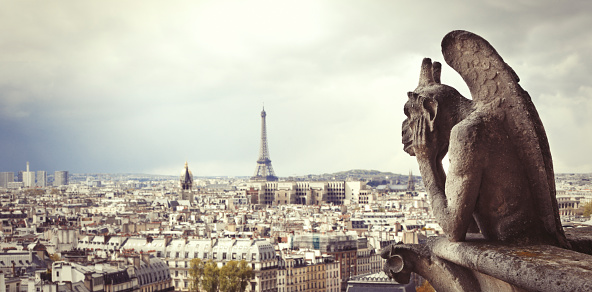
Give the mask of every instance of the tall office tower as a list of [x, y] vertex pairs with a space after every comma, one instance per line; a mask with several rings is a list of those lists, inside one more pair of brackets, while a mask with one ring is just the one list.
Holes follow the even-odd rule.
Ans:
[[9, 182], [14, 182], [14, 173], [12, 172], [1, 172], [0, 175], [0, 187], [7, 188]]
[[188, 168], [188, 164], [186, 161], [185, 166], [185, 167], [182, 173], [181, 174], [180, 181], [180, 185], [182, 190], [181, 197], [182, 200], [187, 200], [192, 201], [192, 195], [193, 177], [192, 173]]
[[47, 172], [45, 171], [37, 171], [36, 184], [39, 187], [46, 187], [47, 185]]
[[55, 171], [54, 176], [54, 186], [57, 186], [68, 185], [68, 171]]
[[23, 171], [18, 171], [18, 173], [15, 181], [18, 182], [23, 182]]
[[30, 171], [29, 166], [29, 162], [27, 162], [26, 165], [26, 171], [22, 173], [23, 185], [25, 187], [35, 187], [35, 172]]
[[257, 161], [257, 165], [254, 176], [250, 179], [253, 181], [277, 181], [278, 179], [275, 175], [273, 170], [269, 156], [268, 150], [266, 128], [266, 113], [263, 107], [261, 114], [261, 142], [260, 147], [259, 158]]

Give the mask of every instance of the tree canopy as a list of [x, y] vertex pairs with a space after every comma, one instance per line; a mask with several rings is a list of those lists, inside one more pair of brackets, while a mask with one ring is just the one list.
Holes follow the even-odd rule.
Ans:
[[230, 261], [223, 266], [220, 270], [220, 288], [222, 291], [235, 292], [239, 292], [240, 285], [238, 276], [239, 272], [238, 262], [234, 261]]
[[191, 260], [190, 265], [189, 273], [191, 282], [190, 291], [195, 292], [199, 292], [200, 283], [202, 278], [204, 274], [204, 263], [201, 259], [195, 258]]
[[592, 214], [592, 201], [590, 201], [582, 206], [583, 212], [583, 216], [588, 217], [590, 217]]
[[233, 292], [244, 292], [249, 284], [254, 274], [253, 270], [245, 260], [237, 261], [233, 260], [226, 263], [222, 268], [218, 268], [217, 263], [211, 260], [205, 263], [200, 259], [192, 259], [189, 272], [191, 281], [190, 291], [194, 292], [198, 292], [200, 288], [208, 292], [224, 291]]
[[220, 281], [219, 280], [220, 270], [217, 265], [213, 260], [209, 260], [204, 266], [204, 272], [202, 282], [202, 286], [205, 291], [210, 292], [217, 292], [219, 285]]

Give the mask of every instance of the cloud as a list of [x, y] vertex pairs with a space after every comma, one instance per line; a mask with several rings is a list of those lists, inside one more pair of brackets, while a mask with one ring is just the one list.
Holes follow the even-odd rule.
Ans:
[[[339, 171], [356, 168], [367, 168], [406, 173], [411, 169], [418, 174], [416, 162], [401, 150], [400, 129], [405, 92], [415, 89], [422, 57], [441, 61], [440, 39], [452, 29], [468, 29], [487, 38], [520, 76], [525, 89], [529, 91], [547, 129], [558, 171], [587, 171], [591, 163], [586, 159], [575, 159], [570, 147], [589, 144], [588, 138], [564, 133], [585, 133], [592, 127], [583, 110], [591, 108], [587, 85], [591, 76], [588, 55], [592, 45], [588, 1], [573, 1], [569, 5], [552, 1], [421, 2], [291, 1], [179, 1], [174, 4], [154, 1], [62, 2], [58, 5], [24, 1], [7, 3], [0, 13], [0, 112], [2, 140], [0, 149], [13, 155], [0, 158], [1, 171], [18, 171], [27, 159], [35, 169], [66, 169], [72, 172], [143, 172], [178, 171], [187, 159], [195, 175], [252, 175], [258, 154], [260, 113], [263, 102], [268, 113], [268, 134], [271, 158], [278, 176]], [[441, 79], [468, 96], [468, 90], [457, 73], [445, 66]]]

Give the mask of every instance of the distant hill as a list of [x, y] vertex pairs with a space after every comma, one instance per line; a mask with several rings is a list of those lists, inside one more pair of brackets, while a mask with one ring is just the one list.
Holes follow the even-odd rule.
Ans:
[[334, 173], [333, 175], [346, 176], [394, 176], [398, 175], [391, 172], [383, 172], [376, 170], [375, 170], [374, 170], [352, 169], [354, 170], [343, 171]]

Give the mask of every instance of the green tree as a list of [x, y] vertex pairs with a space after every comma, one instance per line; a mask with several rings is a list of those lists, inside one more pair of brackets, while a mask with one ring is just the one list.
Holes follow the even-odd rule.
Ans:
[[590, 217], [592, 214], [592, 201], [589, 202], [585, 204], [581, 207], [583, 210], [583, 216], [588, 217]]
[[234, 292], [239, 292], [240, 285], [239, 278], [239, 269], [238, 262], [233, 260], [225, 264], [220, 270], [220, 279], [219, 277], [220, 287], [221, 291]]
[[217, 292], [219, 285], [219, 280], [220, 270], [217, 265], [213, 260], [209, 260], [204, 266], [204, 272], [202, 280], [202, 287], [205, 291], [210, 292]]
[[244, 292], [254, 274], [252, 269], [245, 260], [237, 261], [234, 260], [227, 263], [220, 270], [220, 291], [239, 292]]
[[253, 278], [254, 274], [253, 270], [244, 259], [239, 262], [239, 276], [238, 276], [240, 284], [240, 291], [243, 292], [245, 291], [247, 287], [250, 282], [251, 278]]
[[204, 263], [201, 259], [195, 258], [191, 260], [190, 265], [189, 273], [191, 282], [190, 291], [199, 292], [200, 283], [204, 274]]

